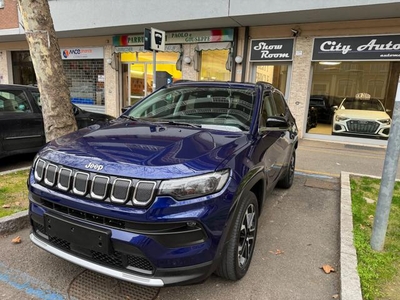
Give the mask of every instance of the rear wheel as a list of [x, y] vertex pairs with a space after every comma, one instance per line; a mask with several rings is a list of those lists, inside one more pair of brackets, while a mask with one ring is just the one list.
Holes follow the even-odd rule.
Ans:
[[285, 176], [278, 182], [278, 185], [279, 187], [287, 189], [291, 187], [293, 183], [295, 170], [296, 156], [296, 154], [295, 149], [292, 153], [286, 172]]
[[232, 230], [228, 237], [229, 241], [222, 255], [220, 265], [216, 271], [217, 275], [226, 279], [235, 281], [241, 279], [247, 272], [253, 255], [256, 239], [258, 223], [258, 202], [256, 196], [251, 192], [245, 192], [242, 199], [240, 201], [238, 212], [234, 221]]

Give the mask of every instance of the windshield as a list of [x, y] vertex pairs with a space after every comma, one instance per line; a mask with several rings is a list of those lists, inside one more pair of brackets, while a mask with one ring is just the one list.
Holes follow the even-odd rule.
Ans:
[[385, 111], [385, 110], [381, 102], [377, 99], [361, 100], [353, 98], [347, 98], [345, 99], [344, 99], [340, 107], [340, 109], [345, 109], [364, 110], [381, 111]]
[[136, 119], [143, 118], [156, 122], [181, 123], [186, 123], [198, 125], [202, 127], [240, 131], [249, 131], [255, 100], [255, 88], [241, 88], [219, 87], [209, 85], [200, 87], [188, 86], [174, 86], [162, 89], [151, 95], [124, 114]]

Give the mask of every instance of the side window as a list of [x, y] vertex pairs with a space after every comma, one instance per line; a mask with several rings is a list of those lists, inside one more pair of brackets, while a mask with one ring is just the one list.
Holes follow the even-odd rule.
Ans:
[[287, 107], [284, 99], [282, 95], [278, 92], [274, 92], [273, 94], [275, 106], [276, 108], [276, 112], [275, 116], [280, 116], [282, 117], [286, 115]]
[[260, 117], [261, 124], [260, 124], [262, 127], [265, 126], [266, 122], [268, 117], [271, 117], [276, 115], [276, 112], [273, 98], [271, 92], [265, 92], [263, 95], [263, 102], [261, 114], [261, 119]]
[[42, 107], [40, 96], [40, 93], [35, 91], [31, 91], [31, 93], [36, 103], [40, 109], [41, 111]]
[[1, 111], [6, 112], [31, 112], [31, 108], [26, 96], [24, 92], [23, 91], [7, 90], [3, 90], [1, 91], [0, 92], [0, 100], [2, 101], [2, 105], [0, 105], [0, 107]]

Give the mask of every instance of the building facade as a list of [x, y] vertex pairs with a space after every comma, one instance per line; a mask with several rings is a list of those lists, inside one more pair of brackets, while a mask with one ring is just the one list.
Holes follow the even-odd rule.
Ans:
[[[203, 1], [176, 1], [163, 3], [155, 0], [146, 1], [58, 0], [49, 2], [71, 93], [71, 101], [93, 110], [102, 110], [117, 117], [122, 107], [133, 104], [159, 86], [179, 79], [198, 80], [227, 80], [248, 82], [265, 81], [271, 82], [283, 92], [299, 126], [301, 137], [385, 145], [385, 140], [370, 138], [366, 135], [359, 137], [332, 135], [335, 110], [343, 100], [366, 94], [382, 103], [389, 117], [394, 105], [400, 70], [400, 4], [396, 1], [337, 1], [333, 4], [322, 1], [271, 1], [267, 3], [257, 0], [246, 1], [246, 6], [241, 0]], [[0, 83], [35, 84], [35, 77], [23, 29], [20, 25], [16, 0], [4, 0], [4, 7], [0, 9], [0, 21], [6, 18], [9, 22], [0, 22]], [[152, 52], [144, 50], [144, 29], [152, 27], [166, 31], [166, 50], [155, 55], [156, 65]], [[310, 127], [310, 119], [315, 112], [319, 115], [316, 122]], [[370, 124], [351, 124], [366, 129]]]

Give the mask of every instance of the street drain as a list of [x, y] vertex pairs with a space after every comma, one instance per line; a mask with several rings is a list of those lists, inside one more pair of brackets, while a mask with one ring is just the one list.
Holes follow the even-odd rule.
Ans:
[[97, 273], [93, 272], [89, 270], [85, 270], [72, 281], [68, 289], [68, 297], [72, 300], [105, 300], [109, 299], [116, 300], [152, 300], [156, 298], [159, 292], [159, 288], [155, 288], [137, 285], [132, 283], [119, 280]]

